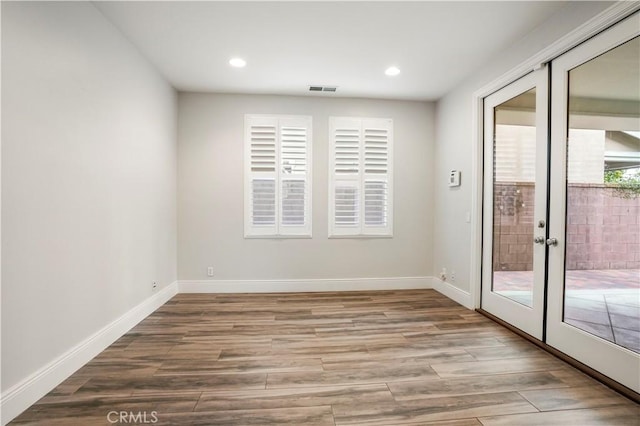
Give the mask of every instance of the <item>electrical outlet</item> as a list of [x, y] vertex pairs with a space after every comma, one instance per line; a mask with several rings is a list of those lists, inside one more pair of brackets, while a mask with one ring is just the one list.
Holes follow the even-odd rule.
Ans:
[[456, 278], [456, 273], [455, 271], [451, 271], [450, 275], [450, 279], [452, 283], [455, 282]]
[[152, 291], [156, 291], [157, 289], [157, 283], [158, 282], [154, 281], [152, 283]]
[[447, 272], [445, 267], [443, 267], [440, 273], [440, 278], [442, 281], [446, 281], [447, 277]]
[[214, 270], [212, 266], [209, 266], [207, 269], [207, 276], [212, 277], [214, 276]]

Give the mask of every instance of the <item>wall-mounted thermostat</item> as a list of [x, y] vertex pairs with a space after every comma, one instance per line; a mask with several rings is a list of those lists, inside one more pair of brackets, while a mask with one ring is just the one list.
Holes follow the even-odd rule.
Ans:
[[449, 187], [456, 187], [460, 186], [460, 182], [461, 172], [456, 170], [452, 170], [450, 171], [449, 180]]

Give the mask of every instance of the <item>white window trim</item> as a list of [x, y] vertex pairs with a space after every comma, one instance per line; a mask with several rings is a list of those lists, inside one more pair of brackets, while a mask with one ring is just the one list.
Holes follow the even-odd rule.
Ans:
[[[243, 142], [244, 156], [243, 170], [244, 174], [244, 238], [249, 239], [283, 239], [312, 238], [312, 182], [312, 169], [313, 161], [312, 156], [313, 140], [312, 116], [259, 114], [246, 114], [244, 122], [244, 138]], [[266, 226], [262, 229], [252, 223], [252, 208], [251, 203], [252, 177], [255, 176], [251, 169], [251, 124], [254, 120], [276, 123], [276, 161], [275, 180], [276, 192], [275, 199], [276, 205], [275, 224], [270, 229]], [[282, 167], [280, 163], [282, 146], [281, 129], [286, 122], [295, 122], [302, 123], [306, 129], [306, 173], [298, 177], [305, 180], [305, 203], [304, 210], [305, 224], [301, 226], [292, 225], [288, 226], [281, 223], [281, 215], [282, 203], [281, 195], [283, 178]]]
[[[345, 117], [329, 117], [329, 143], [328, 149], [329, 153], [328, 170], [328, 237], [332, 239], [347, 238], [347, 239], [388, 238], [393, 238], [393, 155], [394, 137], [393, 120], [389, 118]], [[365, 225], [364, 216], [364, 203], [360, 203], [358, 215], [358, 225], [353, 227], [353, 232], [349, 232], [349, 228], [342, 228], [335, 225], [335, 186], [337, 181], [341, 180], [344, 182], [353, 181], [358, 189], [358, 200], [364, 200], [364, 188], [367, 177], [385, 180], [387, 185], [387, 221], [384, 227]], [[344, 175], [339, 180], [335, 170], [335, 140], [334, 136], [336, 124], [343, 119], [356, 123], [360, 130], [358, 176]], [[388, 131], [387, 158], [387, 173], [381, 176], [373, 175], [367, 175], [364, 171], [364, 128], [383, 128]]]

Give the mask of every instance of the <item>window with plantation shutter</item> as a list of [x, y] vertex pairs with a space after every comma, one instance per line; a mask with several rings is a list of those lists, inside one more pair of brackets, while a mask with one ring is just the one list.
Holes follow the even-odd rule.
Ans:
[[311, 237], [311, 145], [312, 137], [311, 116], [286, 116], [246, 115], [245, 120], [245, 237]]
[[392, 236], [393, 212], [392, 193], [393, 123], [391, 119], [344, 117], [330, 117], [329, 130], [330, 134], [329, 199], [329, 237]]

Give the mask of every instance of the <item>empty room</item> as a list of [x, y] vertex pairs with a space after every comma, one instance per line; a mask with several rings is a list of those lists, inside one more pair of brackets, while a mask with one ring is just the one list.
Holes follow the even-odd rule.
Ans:
[[1, 1], [1, 425], [156, 425], [640, 425], [640, 1]]

